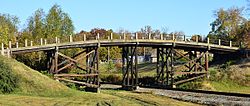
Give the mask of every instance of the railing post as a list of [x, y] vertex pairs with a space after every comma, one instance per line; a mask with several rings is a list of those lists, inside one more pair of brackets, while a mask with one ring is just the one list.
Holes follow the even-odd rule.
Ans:
[[55, 43], [59, 42], [58, 41], [58, 37], [55, 37]]
[[209, 46], [210, 41], [209, 40], [209, 36], [207, 39], [207, 43]]
[[220, 38], [218, 44], [219, 42], [219, 46], [221, 46], [221, 40]]
[[210, 44], [209, 37], [207, 37], [207, 40], [208, 50], [210, 50]]
[[9, 49], [13, 48], [12, 47], [12, 44], [10, 40], [9, 42]]
[[73, 39], [71, 34], [70, 36], [70, 40], [69, 38], [70, 42], [73, 42]]
[[84, 34], [83, 42], [84, 41], [86, 41], [86, 34]]
[[232, 47], [232, 41], [230, 41], [230, 47]]
[[160, 39], [163, 40], [163, 34], [160, 34]]
[[44, 39], [44, 45], [47, 45], [47, 41], [48, 40]]
[[96, 40], [99, 40], [99, 33], [97, 33]]
[[7, 50], [7, 57], [10, 58], [10, 49], [9, 48], [5, 49]]
[[28, 45], [28, 42], [26, 38], [25, 40], [25, 47], [29, 46]]
[[197, 43], [198, 43], [198, 37], [197, 34], [195, 38]]
[[186, 43], [186, 35], [184, 35], [184, 40]]
[[114, 39], [113, 38], [113, 33], [111, 33], [110, 36], [110, 40]]
[[175, 36], [176, 35], [172, 34], [172, 40], [175, 41]]
[[123, 33], [123, 39], [126, 40], [126, 35], [127, 34]]
[[33, 41], [30, 41], [30, 46], [33, 46]]
[[150, 41], [151, 37], [151, 33], [149, 33], [148, 38]]
[[5, 44], [1, 43], [1, 55], [5, 56], [4, 55], [4, 45]]
[[135, 38], [137, 41], [138, 37], [138, 33], [135, 33]]
[[20, 43], [16, 42], [16, 48], [19, 48], [19, 44]]
[[40, 38], [40, 45], [43, 45], [43, 38]]

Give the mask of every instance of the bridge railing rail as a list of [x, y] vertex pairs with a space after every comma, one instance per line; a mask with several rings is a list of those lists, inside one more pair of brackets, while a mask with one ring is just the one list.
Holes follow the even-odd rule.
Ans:
[[134, 40], [138, 39], [157, 40], [169, 40], [178, 41], [189, 42], [206, 43], [218, 45], [228, 46], [231, 47], [240, 47], [238, 43], [235, 42], [222, 40], [218, 39], [217, 40], [213, 39], [206, 38], [204, 39], [196, 37], [181, 35], [170, 34], [152, 33], [110, 33], [110, 35], [100, 35], [98, 32], [96, 35], [86, 34], [71, 35], [62, 37], [48, 38], [50, 39], [42, 38], [33, 40], [23, 39], [19, 39], [15, 42], [13, 42], [9, 41], [8, 45], [5, 45], [2, 43], [1, 49], [0, 49], [3, 55], [4, 50], [7, 49], [18, 48], [23, 47], [38, 46], [50, 44], [61, 43], [76, 42], [80, 41], [99, 40], [118, 40], [116, 39], [125, 40]]

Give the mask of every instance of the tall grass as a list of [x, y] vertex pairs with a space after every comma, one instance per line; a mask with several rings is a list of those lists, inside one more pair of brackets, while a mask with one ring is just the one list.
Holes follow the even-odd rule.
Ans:
[[0, 60], [0, 93], [10, 93], [14, 91], [18, 86], [18, 79], [17, 75], [14, 74], [11, 70], [11, 66], [5, 63], [4, 64], [4, 60], [1, 55]]

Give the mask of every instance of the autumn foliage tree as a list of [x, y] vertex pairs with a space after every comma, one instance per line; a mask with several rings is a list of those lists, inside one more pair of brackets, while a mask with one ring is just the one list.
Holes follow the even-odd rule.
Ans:
[[18, 18], [16, 16], [12, 16], [8, 14], [0, 14], [0, 43], [5, 43], [3, 44], [8, 45], [8, 41], [13, 41], [17, 40], [14, 38], [17, 36], [18, 32], [17, 26], [19, 22]]
[[210, 24], [212, 28], [208, 35], [211, 39], [220, 39], [226, 41], [232, 40], [233, 41], [238, 43], [243, 41], [244, 36], [242, 34], [242, 29], [246, 22], [246, 20], [243, 16], [243, 13], [242, 13], [244, 9], [243, 8], [233, 7], [226, 10], [224, 9], [220, 9], [215, 12], [215, 17], [216, 17], [215, 21], [214, 21]]

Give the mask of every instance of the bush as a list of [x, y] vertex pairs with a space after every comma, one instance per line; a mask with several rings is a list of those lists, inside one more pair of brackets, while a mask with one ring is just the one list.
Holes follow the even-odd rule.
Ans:
[[209, 80], [211, 81], [220, 82], [233, 82], [238, 85], [246, 86], [250, 86], [250, 79], [249, 79], [247, 74], [248, 70], [247, 68], [240, 68], [240, 67], [236, 65], [230, 66], [231, 62], [227, 62], [227, 63], [222, 66], [224, 67], [219, 67], [216, 69], [210, 70], [210, 76]]
[[3, 62], [4, 60], [1, 59], [0, 62], [0, 93], [10, 93], [14, 91], [16, 87], [17, 88], [18, 87], [17, 80], [18, 82], [18, 77], [11, 71], [11, 67]]
[[121, 84], [122, 82], [122, 77], [120, 75], [112, 74], [110, 75], [102, 76], [101, 78], [102, 82], [109, 83], [117, 84]]
[[202, 80], [200, 79], [192, 82], [190, 82], [184, 83], [177, 86], [178, 88], [185, 89], [201, 89], [202, 87]]

